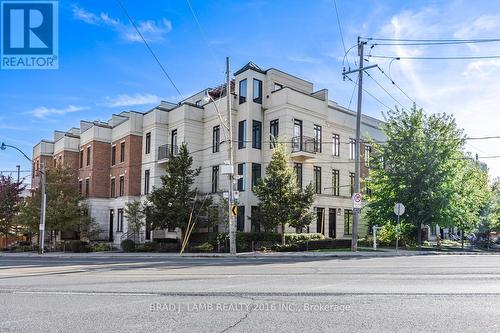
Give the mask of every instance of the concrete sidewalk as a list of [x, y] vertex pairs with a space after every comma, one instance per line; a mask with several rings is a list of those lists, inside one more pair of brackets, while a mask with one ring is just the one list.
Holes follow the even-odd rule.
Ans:
[[2, 257], [35, 257], [58, 258], [133, 258], [141, 257], [150, 258], [177, 258], [181, 257], [190, 258], [230, 258], [234, 257], [241, 258], [269, 258], [292, 257], [302, 258], [305, 257], [336, 257], [340, 258], [357, 257], [361, 258], [392, 257], [438, 255], [500, 255], [500, 253], [490, 252], [469, 252], [471, 251], [457, 252], [427, 251], [413, 251], [403, 250], [397, 251], [388, 249], [384, 249], [375, 251], [361, 248], [359, 252], [343, 252], [339, 251], [325, 252], [254, 252], [238, 253], [235, 257], [227, 253], [185, 253], [181, 255], [177, 253], [130, 252], [129, 253], [121, 252], [96, 252], [86, 253], [58, 252], [46, 253], [42, 255], [31, 252], [24, 252], [16, 253], [0, 252], [0, 261]]

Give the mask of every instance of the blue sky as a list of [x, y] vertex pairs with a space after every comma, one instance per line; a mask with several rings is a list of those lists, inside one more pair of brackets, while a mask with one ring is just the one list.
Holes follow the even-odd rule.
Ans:
[[[333, 0], [301, 1], [297, 0], [215, 1], [190, 0], [201, 27], [197, 25], [186, 0], [146, 1], [123, 0], [124, 4], [184, 96], [223, 82], [226, 56], [230, 56], [234, 71], [251, 60], [263, 68], [275, 67], [313, 82], [316, 89], [328, 88], [332, 99], [346, 106], [355, 107], [355, 98], [351, 101], [353, 83], [341, 79], [343, 51]], [[60, 2], [60, 69], [52, 71], [0, 71], [0, 141], [17, 146], [30, 155], [32, 146], [42, 138], [52, 139], [53, 129], [66, 130], [79, 124], [79, 120], [107, 120], [111, 114], [126, 110], [146, 111], [161, 99], [174, 101], [180, 98], [136, 34], [116, 1], [66, 0]], [[486, 1], [358, 1], [336, 0], [347, 48], [355, 44], [357, 36], [400, 38], [498, 38], [500, 29], [500, 2]], [[500, 96], [494, 87], [499, 87], [500, 59], [465, 61], [397, 61], [392, 63], [390, 74], [399, 86], [428, 112], [445, 112], [454, 114], [460, 127], [470, 136], [500, 135], [500, 127], [496, 110], [500, 104]], [[376, 46], [372, 54], [395, 55], [469, 55], [500, 54], [500, 43], [486, 45], [430, 47], [398, 47]], [[470, 141], [466, 149], [481, 156], [500, 155], [500, 140]], [[20, 163], [23, 170], [30, 170], [29, 163], [13, 150], [0, 151], [0, 170], [13, 170]], [[406, 108], [412, 103], [379, 72], [371, 74]], [[397, 103], [367, 77], [366, 88], [390, 108]], [[364, 113], [380, 118], [386, 108], [368, 96], [364, 96]], [[500, 176], [500, 159], [486, 160], [494, 176]], [[389, 61], [371, 58], [370, 63], [376, 62], [388, 72]], [[347, 58], [353, 62], [354, 53]]]

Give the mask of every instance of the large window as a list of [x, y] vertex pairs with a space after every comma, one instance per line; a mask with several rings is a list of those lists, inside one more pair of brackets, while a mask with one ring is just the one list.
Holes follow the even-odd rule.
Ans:
[[365, 145], [365, 149], [364, 162], [366, 167], [370, 167], [370, 163], [372, 148], [370, 145]]
[[119, 181], [119, 196], [123, 196], [125, 191], [125, 183], [124, 176], [120, 176]]
[[177, 129], [173, 130], [172, 129], [171, 136], [171, 149], [170, 154], [175, 156], [176, 154], [177, 156], [177, 148], [178, 134]]
[[116, 182], [115, 178], [111, 178], [110, 183], [110, 197], [112, 198], [116, 197]]
[[257, 185], [258, 182], [261, 178], [261, 164], [256, 163], [252, 163], [252, 188]]
[[302, 163], [294, 163], [294, 167], [296, 175], [297, 184], [299, 188], [302, 188], [303, 184], [303, 167]]
[[221, 151], [220, 150], [220, 126], [218, 125], [213, 127], [213, 153]]
[[237, 231], [244, 231], [245, 221], [245, 206], [238, 206], [237, 209]]
[[111, 164], [113, 167], [116, 163], [116, 145], [114, 145], [113, 147], [112, 145], [111, 156]]
[[252, 125], [252, 148], [261, 149], [262, 147], [262, 123], [259, 121], [253, 120]]
[[351, 235], [352, 231], [352, 228], [353, 214], [352, 210], [346, 209], [344, 211], [344, 235]]
[[145, 170], [144, 183], [144, 194], [147, 195], [149, 194], [150, 182], [150, 170]]
[[85, 196], [88, 197], [89, 197], [90, 191], [90, 179], [88, 178], [86, 178], [85, 183]]
[[[79, 167], [82, 168], [83, 168], [84, 152], [82, 149], [80, 152], [80, 156]], [[38, 171], [38, 170], [39, 169], [35, 170]]]
[[120, 163], [123, 163], [125, 160], [125, 142], [121, 142], [120, 145]]
[[354, 187], [355, 181], [355, 173], [351, 173], [349, 174], [350, 180], [350, 194], [351, 196], [354, 195], [354, 189], [355, 185]]
[[219, 183], [219, 166], [213, 166], [212, 169], [212, 186], [211, 191], [212, 193], [216, 193], [218, 191]]
[[270, 121], [270, 147], [271, 149], [275, 147], [277, 143], [277, 141], [279, 134], [279, 120], [277, 119]]
[[87, 149], [87, 156], [86, 165], [88, 166], [90, 165], [91, 155], [91, 146], [88, 146]]
[[339, 157], [340, 155], [340, 136], [337, 134], [332, 134], [332, 152], [333, 156]]
[[151, 148], [151, 132], [147, 132], [145, 138], [145, 154], [150, 154]]
[[297, 119], [294, 119], [293, 137], [292, 140], [292, 151], [301, 151], [302, 149], [302, 133], [303, 135], [302, 121]]
[[356, 149], [356, 139], [352, 138], [350, 138], [349, 141], [349, 157], [352, 161], [353, 160], [355, 159]]
[[122, 210], [121, 208], [117, 210], [117, 227], [116, 231], [118, 232], [122, 232], [123, 230], [123, 208]]
[[238, 178], [237, 185], [238, 191], [245, 191], [246, 179], [246, 165], [245, 163], [241, 163], [239, 164], [238, 165], [238, 176], [241, 176]]
[[319, 125], [314, 125], [314, 152], [318, 152], [321, 153], [322, 151], [322, 127]]
[[239, 104], [245, 103], [246, 102], [247, 94], [247, 81], [246, 79], [239, 81]]
[[332, 169], [332, 194], [335, 196], [339, 196], [340, 192], [340, 175], [339, 170]]
[[317, 194], [321, 194], [321, 167], [317, 166], [314, 166], [314, 183], [315, 193]]
[[262, 104], [262, 81], [261, 81], [257, 79], [253, 79], [253, 102]]
[[241, 149], [246, 147], [246, 120], [243, 120], [239, 122], [238, 131], [238, 149]]

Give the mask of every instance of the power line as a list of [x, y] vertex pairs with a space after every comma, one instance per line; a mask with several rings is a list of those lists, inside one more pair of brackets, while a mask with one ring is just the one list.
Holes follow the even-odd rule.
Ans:
[[[379, 99], [364, 88], [363, 87], [363, 91], [368, 94], [368, 95], [374, 99], [379, 103], [389, 110], [394, 111], [393, 109], [388, 106]], [[345, 75], [346, 78], [352, 82], [357, 86], [358, 84], [359, 83], [354, 81], [347, 75]]]
[[434, 57], [422, 56], [393, 56], [377, 55], [373, 55], [369, 54], [368, 57], [375, 58], [386, 59], [409, 60], [463, 60], [486, 59], [499, 59], [500, 55], [475, 56], [438, 56]]
[[190, 0], [186, 0], [187, 3], [189, 7], [191, 13], [196, 23], [202, 37], [214, 61], [214, 63], [217, 63], [215, 55], [206, 35], [205, 31], [202, 26], [194, 9]]
[[182, 94], [170, 76], [167, 72], [167, 71], [158, 58], [148, 43], [132, 18], [125, 7], [122, 2], [122, 0], [116, 0], [119, 5], [122, 9], [130, 22], [133, 26], [138, 35], [139, 35], [147, 48], [150, 52], [153, 57], [156, 61], [165, 75], [177, 92], [183, 101], [184, 98]]
[[403, 42], [407, 42], [430, 43], [458, 43], [456, 44], [465, 43], [481, 43], [496, 42], [500, 42], [500, 38], [482, 39], [413, 39], [391, 38], [383, 38], [363, 37], [359, 38], [369, 41], [382, 41]]
[[372, 76], [367, 70], [366, 72], [367, 76], [373, 80], [376, 84], [390, 96], [394, 101], [400, 105], [402, 109], [405, 109], [404, 105], [401, 103], [391, 94], [374, 78]]
[[385, 72], [380, 66], [377, 66], [377, 67], [384, 76], [391, 81], [391, 83], [399, 89], [411, 102], [420, 108], [421, 108], [415, 101], [415, 100], [410, 97], [393, 79], [387, 74]]
[[[342, 27], [338, 10], [336, 0], [334, 0], [334, 7], [335, 9], [338, 26], [341, 38], [343, 49], [346, 55], [347, 51], [345, 44]], [[347, 61], [348, 65], [350, 68], [350, 64], [348, 58]], [[356, 65], [356, 61], [354, 57], [354, 62]]]

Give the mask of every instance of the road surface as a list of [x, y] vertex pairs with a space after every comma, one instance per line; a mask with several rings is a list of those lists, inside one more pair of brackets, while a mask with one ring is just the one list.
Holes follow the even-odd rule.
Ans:
[[444, 255], [440, 256], [428, 256], [357, 258], [298, 257], [246, 258], [185, 258], [133, 256], [116, 258], [94, 257], [60, 258], [12, 256], [0, 256], [0, 332], [255, 332], [371, 332], [388, 331], [453, 332], [500, 331], [500, 255]]

